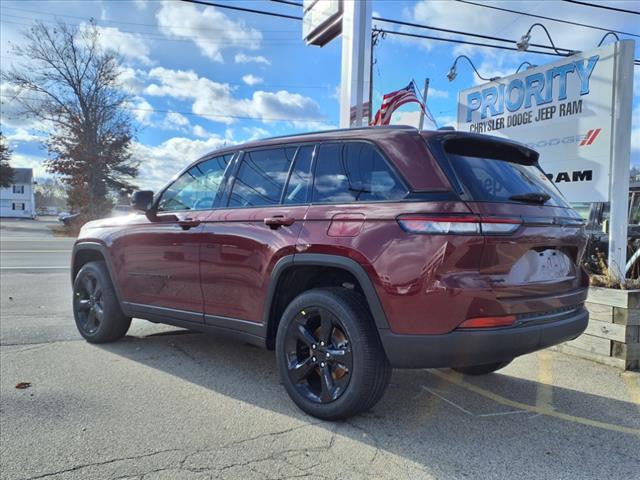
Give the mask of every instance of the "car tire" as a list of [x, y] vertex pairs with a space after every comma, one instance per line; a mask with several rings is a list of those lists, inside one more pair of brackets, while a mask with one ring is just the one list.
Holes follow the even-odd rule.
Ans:
[[276, 344], [277, 363], [282, 383], [293, 401], [305, 412], [315, 417], [326, 420], [337, 420], [347, 418], [370, 409], [381, 399], [388, 385], [392, 370], [382, 347], [376, 328], [365, 299], [356, 292], [343, 288], [322, 288], [304, 292], [290, 303], [283, 314], [277, 331]]
[[491, 373], [503, 368], [511, 363], [512, 359], [507, 361], [478, 365], [462, 367], [454, 367], [453, 370], [457, 371], [464, 374], [471, 375], [483, 375]]
[[84, 265], [77, 274], [73, 286], [73, 309], [76, 325], [80, 334], [90, 343], [102, 343], [115, 341], [123, 337], [129, 329], [131, 322], [131, 318], [124, 315], [121, 308], [108, 271], [103, 261], [94, 261]]

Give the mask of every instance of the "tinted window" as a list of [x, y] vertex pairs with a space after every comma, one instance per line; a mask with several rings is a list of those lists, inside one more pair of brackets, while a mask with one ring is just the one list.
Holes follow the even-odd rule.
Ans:
[[245, 153], [240, 168], [236, 177], [228, 206], [241, 207], [246, 207], [279, 204], [280, 200], [291, 162], [295, 154], [296, 148], [279, 149], [254, 151]]
[[344, 145], [338, 144], [325, 144], [320, 147], [315, 172], [313, 202], [325, 202], [342, 203], [356, 201], [375, 201], [401, 199], [407, 193], [405, 188], [395, 174], [374, 147], [369, 144], [360, 142], [349, 142]]
[[528, 165], [502, 160], [472, 156], [449, 154], [456, 171], [474, 200], [481, 201], [497, 202], [516, 201], [510, 197], [541, 193], [546, 194], [552, 197], [544, 204], [564, 207], [568, 206], [554, 185], [537, 165]]
[[284, 204], [295, 204], [306, 203], [308, 200], [308, 195], [311, 179], [311, 168], [313, 156], [314, 146], [304, 146], [299, 148], [287, 187], [284, 199]]
[[224, 176], [225, 170], [233, 155], [223, 155], [200, 163], [189, 169], [177, 179], [164, 191], [158, 204], [158, 211], [198, 210], [205, 209], [211, 209]]

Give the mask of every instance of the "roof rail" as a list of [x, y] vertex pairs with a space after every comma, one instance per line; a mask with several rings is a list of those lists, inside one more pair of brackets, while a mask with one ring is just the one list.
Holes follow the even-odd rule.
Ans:
[[377, 126], [355, 127], [344, 128], [327, 130], [283, 135], [271, 137], [267, 137], [259, 141], [278, 139], [283, 138], [290, 138], [318, 134], [337, 133], [339, 132], [354, 131], [375, 129], [390, 130], [417, 130], [415, 127], [402, 125], [387, 125], [383, 126]]

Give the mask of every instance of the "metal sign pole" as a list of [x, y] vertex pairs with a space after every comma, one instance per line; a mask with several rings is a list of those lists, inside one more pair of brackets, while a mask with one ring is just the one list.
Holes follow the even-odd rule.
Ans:
[[[370, 0], [345, 0], [343, 4], [342, 31], [342, 57], [341, 80], [340, 115], [340, 128], [347, 128], [353, 126], [362, 126], [365, 117], [363, 105], [369, 93], [370, 83], [371, 41], [371, 19], [372, 15], [371, 4]], [[351, 110], [353, 106], [355, 114], [352, 123], [351, 119]]]
[[609, 271], [617, 280], [624, 280], [625, 273], [628, 227], [628, 205], [630, 166], [631, 123], [632, 117], [633, 87], [633, 57], [636, 43], [632, 40], [623, 40], [615, 44], [616, 51], [614, 68], [613, 107], [611, 126], [611, 141], [610, 209], [609, 247], [608, 255]]

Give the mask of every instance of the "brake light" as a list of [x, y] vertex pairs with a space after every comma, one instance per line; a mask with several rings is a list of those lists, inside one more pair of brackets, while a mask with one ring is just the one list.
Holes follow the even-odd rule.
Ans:
[[485, 234], [489, 235], [502, 234], [510, 234], [517, 230], [522, 223], [522, 220], [518, 218], [494, 217], [482, 217], [474, 215], [402, 215], [397, 218], [398, 223], [404, 230], [411, 233], [432, 234]]
[[516, 319], [516, 315], [509, 315], [505, 316], [479, 317], [466, 320], [459, 325], [458, 329], [483, 328], [490, 328], [512, 326]]

